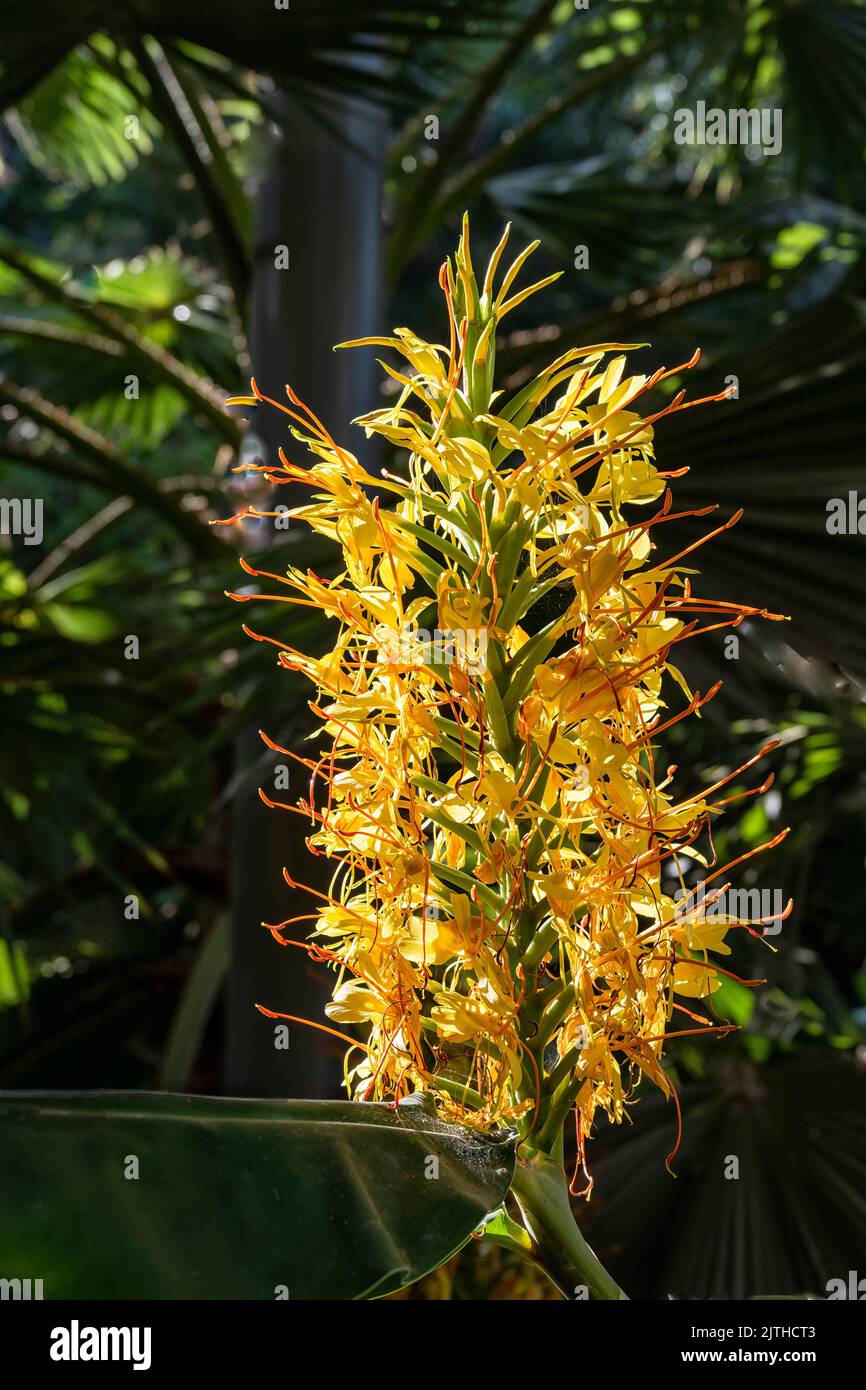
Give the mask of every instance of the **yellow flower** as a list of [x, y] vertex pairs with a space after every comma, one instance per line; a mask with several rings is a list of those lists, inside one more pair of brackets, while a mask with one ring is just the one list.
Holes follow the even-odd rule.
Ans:
[[[330, 580], [290, 568], [274, 598], [319, 612], [337, 626], [333, 649], [316, 660], [284, 647], [280, 660], [315, 683], [320, 742], [310, 757], [309, 844], [335, 871], [308, 949], [337, 973], [330, 1018], [362, 1029], [363, 1058], [347, 1063], [346, 1085], [361, 1100], [430, 1091], [444, 1114], [484, 1128], [509, 1122], [550, 1152], [569, 1110], [576, 1108], [582, 1143], [600, 1109], [617, 1123], [638, 1077], [673, 1094], [662, 1057], [677, 1009], [699, 1028], [720, 1026], [679, 1001], [705, 999], [719, 984], [711, 955], [728, 955], [727, 933], [743, 922], [681, 911], [667, 893], [666, 867], [703, 858], [697, 844], [720, 807], [716, 792], [741, 769], [701, 796], [676, 797], [661, 753], [664, 728], [697, 711], [715, 691], [693, 696], [671, 658], [705, 612], [717, 628], [763, 611], [698, 599], [690, 567], [656, 560], [654, 526], [670, 517], [671, 497], [655, 459], [655, 425], [682, 405], [682, 393], [649, 410], [645, 394], [698, 359], [647, 378], [629, 374], [629, 344], [605, 343], [570, 349], [513, 394], [494, 388], [497, 329], [504, 315], [536, 289], [512, 290], [526, 252], [498, 279], [506, 232], [480, 286], [474, 278], [466, 224], [456, 254], [442, 269], [447, 346], [426, 343], [404, 327], [389, 338], [363, 339], [405, 359], [406, 366], [385, 365], [400, 390], [395, 402], [358, 422], [402, 453], [403, 466], [373, 480], [291, 391], [291, 435], [313, 458], [308, 471], [281, 456], [268, 475], [274, 483], [309, 483], [313, 500], [291, 512], [340, 546], [343, 568]], [[374, 481], [393, 505], [371, 500]]]

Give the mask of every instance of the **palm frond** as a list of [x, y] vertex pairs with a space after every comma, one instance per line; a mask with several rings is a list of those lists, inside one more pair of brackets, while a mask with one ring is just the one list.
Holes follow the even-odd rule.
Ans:
[[695, 1085], [682, 1096], [684, 1142], [673, 1163], [676, 1181], [665, 1167], [665, 1156], [673, 1148], [676, 1130], [672, 1108], [643, 1097], [637, 1124], [599, 1140], [592, 1172], [597, 1180], [585, 1227], [589, 1240], [615, 1276], [637, 1298], [740, 1299], [774, 1295], [827, 1297], [829, 1282], [857, 1269], [866, 1236], [866, 1125], [863, 1104], [866, 1094], [866, 1074], [850, 1055], [805, 1054], [758, 1067], [746, 1060], [725, 1065], [713, 1080]]

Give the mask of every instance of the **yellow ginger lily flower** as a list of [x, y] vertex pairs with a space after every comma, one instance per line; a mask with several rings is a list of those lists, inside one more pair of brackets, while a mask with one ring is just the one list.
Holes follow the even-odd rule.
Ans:
[[[339, 545], [343, 568], [334, 579], [290, 569], [273, 598], [317, 609], [333, 628], [333, 650], [317, 661], [284, 647], [279, 659], [314, 682], [322, 744], [310, 759], [310, 846], [331, 860], [336, 872], [307, 949], [337, 973], [330, 1019], [362, 1028], [363, 1060], [347, 1064], [346, 1085], [360, 1099], [397, 1099], [414, 1091], [429, 1091], [444, 1114], [482, 1128], [510, 1122], [542, 1152], [551, 1152], [572, 1109], [582, 1146], [600, 1109], [617, 1122], [640, 1076], [673, 1095], [662, 1056], [678, 1010], [700, 1029], [719, 1026], [680, 1002], [704, 1000], [717, 987], [727, 934], [750, 923], [681, 912], [665, 890], [665, 867], [702, 854], [696, 846], [721, 807], [719, 792], [742, 768], [700, 795], [678, 799], [656, 756], [665, 728], [700, 709], [717, 691], [692, 695], [673, 661], [679, 644], [706, 626], [733, 626], [763, 610], [698, 598], [683, 557], [658, 561], [653, 528], [673, 519], [668, 479], [655, 465], [656, 426], [683, 405], [683, 392], [652, 409], [648, 393], [698, 359], [646, 376], [629, 373], [629, 344], [607, 343], [569, 349], [513, 395], [494, 389], [497, 330], [505, 314], [542, 285], [513, 290], [526, 252], [497, 280], [507, 232], [478, 286], [465, 225], [456, 255], [442, 268], [447, 346], [427, 343], [404, 327], [390, 337], [359, 340], [405, 360], [384, 368], [401, 388], [396, 402], [357, 421], [404, 459], [373, 480], [290, 390], [287, 405], [267, 401], [255, 387], [247, 401], [280, 408], [291, 432], [279, 462], [262, 470], [273, 483], [308, 483], [313, 499], [290, 513]], [[312, 467], [291, 461], [301, 450], [312, 456]], [[372, 483], [392, 501], [372, 500]]]

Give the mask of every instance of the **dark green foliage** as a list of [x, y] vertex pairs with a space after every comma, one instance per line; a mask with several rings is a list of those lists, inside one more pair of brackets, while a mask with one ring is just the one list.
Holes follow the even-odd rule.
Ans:
[[[591, 341], [647, 342], [642, 371], [704, 355], [684, 384], [692, 394], [715, 394], [736, 378], [738, 398], [679, 415], [658, 429], [664, 467], [691, 471], [672, 482], [675, 510], [719, 504], [716, 514], [669, 528], [678, 549], [745, 508], [740, 525], [695, 554], [697, 591], [789, 613], [790, 623], [743, 626], [735, 660], [716, 633], [681, 649], [694, 688], [727, 682], [701, 719], [673, 730], [665, 747], [685, 784], [708, 785], [780, 732], [783, 745], [768, 758], [777, 786], [728, 821], [716, 844], [721, 864], [793, 825], [792, 836], [738, 882], [784, 889], [796, 904], [780, 938], [738, 941], [731, 969], [767, 985], [724, 989], [718, 1009], [746, 1026], [737, 1042], [683, 1041], [674, 1066], [685, 1087], [683, 1179], [675, 1185], [662, 1167], [673, 1113], [642, 1102], [599, 1166], [597, 1241], [615, 1249], [626, 1218], [638, 1241], [614, 1272], [637, 1294], [797, 1291], [856, 1264], [863, 1216], [853, 1194], [846, 1234], [843, 1193], [863, 1185], [866, 1155], [838, 1103], [839, 1076], [860, 1087], [855, 1055], [865, 1027], [865, 536], [828, 534], [827, 503], [861, 489], [866, 227], [862, 172], [866, 129], [866, 6], [853, 0], [593, 3], [379, 3], [294, 0], [285, 14], [270, 5], [176, 4], [126, 5], [45, 3], [38, 15], [2, 0], [0, 252], [0, 495], [44, 498], [44, 544], [0, 541], [0, 1081], [7, 1086], [177, 1086], [220, 1087], [219, 992], [230, 876], [228, 822], [233, 799], [273, 775], [273, 754], [237, 774], [231, 748], [251, 725], [297, 751], [308, 729], [300, 683], [275, 669], [273, 648], [246, 640], [240, 624], [308, 651], [326, 642], [318, 614], [224, 599], [241, 582], [237, 554], [268, 550], [267, 570], [293, 563], [326, 574], [334, 557], [298, 533], [210, 528], [249, 499], [233, 476], [242, 429], [222, 403], [249, 376], [248, 291], [253, 255], [251, 189], [264, 160], [264, 122], [302, 108], [331, 129], [336, 91], [386, 104], [395, 126], [385, 181], [390, 298], [384, 320], [441, 337], [442, 307], [427, 292], [466, 206], [479, 247], [498, 238], [505, 217], [543, 244], [539, 274], [564, 269], [540, 319], [527, 315], [496, 349], [517, 388], [552, 351]], [[850, 1137], [844, 1174], [806, 1146], [782, 1184], [794, 1241], [766, 1234], [741, 1184], [718, 1189], [717, 1154], [733, 1131], [771, 1186], [778, 1155], [797, 1145], [795, 1091], [821, 1134]], [[754, 160], [738, 147], [679, 147], [670, 137], [675, 110], [696, 103], [783, 109], [783, 152]], [[679, 1240], [660, 1264], [656, 1211], [674, 1228], [710, 1221], [718, 1257], [703, 1263]], [[834, 1215], [825, 1240], [813, 1231], [826, 1192]], [[608, 1194], [638, 1164], [619, 1207]], [[838, 1049], [835, 1062], [811, 1056], [816, 1045]], [[138, 660], [123, 654], [128, 635], [139, 637]]]
[[420, 1104], [360, 1105], [351, 1102], [263, 1101], [102, 1092], [98, 1094], [0, 1093], [0, 1147], [5, 1209], [0, 1250], [5, 1278], [37, 1267], [43, 1274], [45, 1299], [351, 1299], [386, 1295], [435, 1268], [462, 1246], [508, 1191], [514, 1168], [513, 1142], [440, 1123]]

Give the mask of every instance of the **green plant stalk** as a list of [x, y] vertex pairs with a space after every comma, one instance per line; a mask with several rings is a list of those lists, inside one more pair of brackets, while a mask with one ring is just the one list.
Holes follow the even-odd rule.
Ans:
[[[547, 1108], [559, 1098], [552, 1095], [539, 1113], [548, 1152], [535, 1151], [517, 1163], [512, 1187], [533, 1245], [533, 1258], [567, 1300], [576, 1300], [587, 1294], [598, 1299], [619, 1300], [627, 1297], [597, 1259], [581, 1233], [572, 1214], [562, 1159], [562, 1115], [557, 1105], [554, 1113]], [[490, 304], [466, 293], [468, 327], [463, 386], [475, 416], [489, 411], [495, 346], [490, 327]], [[515, 608], [513, 620], [523, 611], [535, 585], [543, 592], [547, 586], [538, 584], [529, 572], [516, 581], [514, 557], [508, 554], [508, 530], [504, 527], [498, 535], [491, 526], [495, 552], [506, 551], [502, 577], [507, 577], [505, 606], [498, 617], [501, 625], [506, 607]], [[495, 676], [503, 677], [503, 670], [492, 672], [485, 689], [488, 721], [496, 748], [507, 759], [511, 753], [512, 730], [504, 704], [508, 692], [497, 685]], [[523, 943], [523, 932], [519, 932], [524, 972], [535, 971], [556, 938], [555, 929], [550, 925], [536, 929], [527, 947]], [[540, 1022], [537, 1044], [539, 1049], [571, 1002], [568, 996], [547, 1009]], [[476, 347], [486, 333], [487, 351], [473, 368]], [[473, 425], [466, 431], [484, 443], [484, 431]]]
[[611, 1301], [626, 1300], [627, 1296], [605, 1269], [583, 1237], [571, 1210], [564, 1171], [560, 1160], [535, 1152], [527, 1159], [518, 1159], [512, 1189], [520, 1207], [526, 1227], [533, 1241], [536, 1261], [568, 1301], [579, 1301], [585, 1289], [595, 1299]]
[[581, 1085], [580, 1078], [567, 1077], [556, 1089], [548, 1093], [541, 1126], [538, 1132], [536, 1143], [543, 1152], [547, 1152], [558, 1144], [567, 1116], [575, 1104]]

